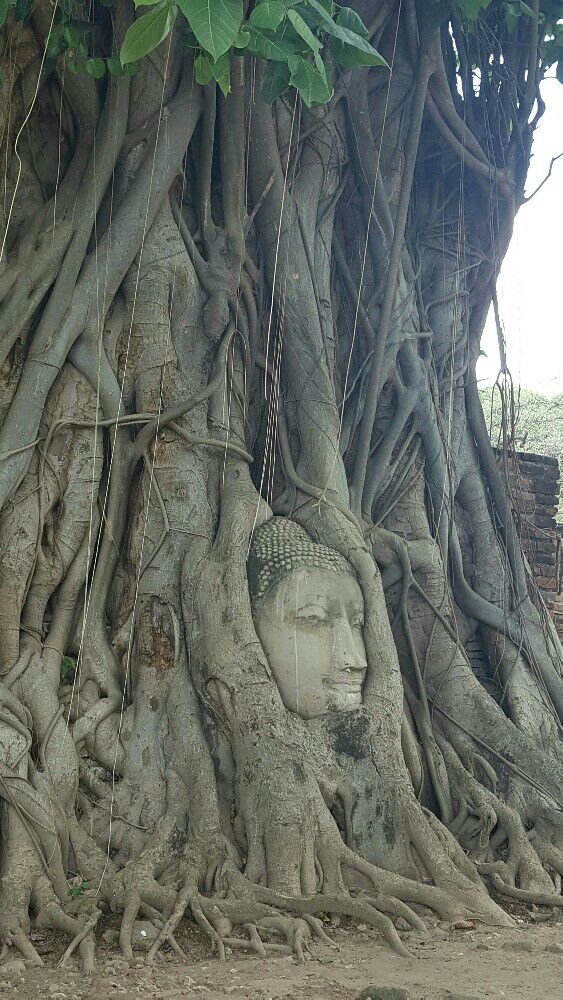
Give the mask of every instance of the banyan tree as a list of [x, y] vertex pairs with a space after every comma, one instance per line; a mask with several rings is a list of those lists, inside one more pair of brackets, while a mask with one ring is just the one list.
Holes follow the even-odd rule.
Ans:
[[130, 959], [136, 920], [151, 926], [149, 961], [161, 946], [180, 949], [174, 935], [181, 919], [196, 919], [219, 951], [236, 941], [263, 954], [274, 945], [301, 954], [328, 914], [343, 914], [373, 926], [402, 954], [402, 931], [441, 919], [511, 924], [503, 900], [561, 904], [561, 647], [521, 550], [503, 461], [491, 446], [475, 378], [480, 341], [525, 185], [535, 129], [544, 111], [540, 85], [561, 54], [560, 0], [351, 0], [348, 8], [323, 0], [166, 0], [136, 8], [127, 0], [6, 0], [1, 4], [0, 419], [0, 937], [34, 962], [33, 928], [59, 928], [91, 970], [101, 915], [121, 913], [120, 949]]

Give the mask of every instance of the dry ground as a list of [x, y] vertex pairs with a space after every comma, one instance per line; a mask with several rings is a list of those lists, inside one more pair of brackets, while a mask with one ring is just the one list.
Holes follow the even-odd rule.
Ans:
[[411, 959], [402, 959], [391, 952], [371, 929], [343, 925], [326, 927], [339, 950], [315, 941], [310, 958], [303, 966], [288, 957], [257, 959], [244, 952], [232, 953], [224, 964], [210, 958], [207, 942], [188, 924], [177, 938], [190, 958], [189, 965], [181, 964], [164, 953], [151, 969], [144, 967], [140, 959], [132, 968], [115, 956], [103, 941], [98, 953], [99, 974], [86, 980], [74, 958], [65, 970], [55, 966], [67, 943], [55, 936], [35, 937], [35, 944], [47, 964], [41, 969], [13, 966], [14, 956], [6, 956], [12, 965], [0, 966], [0, 996], [22, 1000], [105, 1000], [112, 997], [129, 1000], [163, 1000], [245, 998], [257, 1000], [353, 1000], [367, 987], [398, 987], [407, 991], [408, 1000], [477, 1000], [507, 998], [518, 1000], [560, 1000], [563, 995], [563, 928], [554, 918], [538, 912], [527, 915], [533, 922], [520, 922], [514, 929], [497, 932], [489, 929], [459, 930], [443, 924], [434, 928], [427, 941], [410, 934]]

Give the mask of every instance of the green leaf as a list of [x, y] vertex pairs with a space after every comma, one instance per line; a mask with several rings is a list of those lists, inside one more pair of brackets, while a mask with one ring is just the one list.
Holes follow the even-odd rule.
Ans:
[[80, 34], [75, 27], [67, 23], [62, 29], [62, 33], [67, 43], [68, 47], [73, 48], [77, 48], [80, 44], [81, 38]]
[[243, 15], [243, 5], [242, 0], [178, 0], [180, 8], [187, 19], [202, 48], [209, 53], [215, 62], [232, 47], [241, 26]]
[[237, 50], [241, 50], [246, 48], [249, 44], [250, 40], [250, 35], [248, 31], [243, 26], [238, 33], [233, 44], [233, 48]]
[[46, 49], [46, 54], [48, 58], [55, 59], [66, 51], [67, 47], [67, 43], [63, 36], [61, 31], [57, 30], [53, 30], [47, 40]]
[[74, 899], [78, 898], [88, 889], [89, 885], [88, 881], [84, 880], [78, 885], [75, 885], [69, 888], [69, 896]]
[[369, 31], [359, 15], [352, 9], [348, 7], [344, 7], [339, 12], [336, 22], [340, 26], [350, 30], [365, 40], [369, 42]]
[[360, 65], [375, 66], [380, 65], [387, 66], [385, 59], [374, 49], [368, 41], [354, 30], [348, 27], [348, 23], [355, 23], [353, 18], [349, 17], [355, 13], [348, 8], [343, 8], [339, 14], [336, 22], [329, 16], [317, 0], [308, 0], [309, 5], [321, 16], [321, 29], [335, 39], [331, 46], [336, 61], [343, 65], [362, 66]]
[[116, 76], [120, 76], [124, 75], [124, 69], [121, 63], [121, 61], [118, 55], [113, 55], [106, 60], [106, 65], [108, 70], [110, 74]]
[[261, 92], [261, 100], [266, 103], [272, 103], [287, 90], [290, 84], [290, 71], [287, 63], [277, 62], [268, 62], [262, 83]]
[[301, 12], [309, 25], [316, 27], [321, 23], [322, 18], [327, 15], [332, 19], [334, 12], [334, 3], [330, 0], [318, 0], [318, 6], [322, 8], [322, 13], [320, 16], [317, 8], [314, 10], [307, 2], [306, 6], [301, 5]]
[[3, 25], [6, 19], [8, 10], [10, 5], [8, 0], [0, 0], [0, 26]]
[[294, 29], [312, 51], [316, 53], [320, 51], [322, 47], [321, 42], [313, 33], [302, 17], [296, 10], [290, 9], [287, 15]]
[[[306, 59], [299, 55], [290, 57], [289, 66], [291, 73], [290, 82], [297, 90], [308, 107], [319, 104], [324, 104], [329, 100], [332, 94], [332, 89], [328, 82], [325, 68], [320, 58], [316, 66]], [[322, 67], [322, 71], [318, 64]]]
[[207, 54], [201, 51], [194, 61], [194, 70], [196, 82], [200, 85], [204, 86], [208, 84], [213, 78], [212, 62]]
[[76, 668], [76, 661], [71, 656], [65, 655], [62, 659], [60, 669], [60, 678], [64, 681], [73, 675]]
[[213, 66], [213, 75], [223, 94], [226, 98], [231, 89], [230, 74], [230, 53], [226, 53], [217, 60]]
[[194, 68], [195, 72], [196, 82], [202, 85], [207, 85], [213, 78], [218, 83], [225, 97], [231, 91], [230, 79], [230, 56], [227, 52], [214, 63], [206, 52], [202, 52], [195, 58]]
[[249, 25], [250, 40], [248, 50], [252, 54], [270, 60], [282, 62], [288, 62], [290, 57], [297, 54], [297, 50], [294, 44], [290, 41], [282, 36], [275, 35]]
[[534, 13], [531, 8], [520, 0], [513, 0], [513, 2], [506, 2], [505, 7], [504, 20], [508, 31], [511, 35], [518, 22], [519, 17], [523, 15], [527, 17], [533, 17]]
[[123, 66], [139, 59], [155, 49], [169, 34], [176, 18], [178, 8], [168, 0], [161, 0], [151, 11], [137, 18], [127, 31], [121, 50], [120, 59]]
[[271, 30], [276, 30], [282, 22], [286, 14], [287, 6], [282, 0], [263, 0], [252, 10], [249, 20], [251, 24], [258, 28], [263, 28]]
[[93, 77], [97, 79], [102, 78], [105, 74], [106, 66], [104, 60], [101, 58], [91, 58], [86, 60], [86, 72]]
[[504, 22], [510, 35], [513, 31], [518, 21], [518, 12], [516, 9], [515, 4], [511, 3], [507, 3], [504, 15]]
[[478, 18], [481, 11], [489, 6], [491, 0], [456, 0], [456, 5], [467, 22], [475, 22]]

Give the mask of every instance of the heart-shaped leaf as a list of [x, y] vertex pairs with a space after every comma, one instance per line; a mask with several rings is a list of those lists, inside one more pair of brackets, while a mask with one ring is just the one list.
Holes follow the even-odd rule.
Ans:
[[227, 96], [231, 89], [230, 78], [230, 55], [226, 53], [213, 63], [208, 54], [201, 51], [195, 60], [194, 67], [196, 82], [204, 86], [213, 79], [217, 82], [224, 96]]
[[290, 82], [297, 90], [308, 107], [319, 104], [324, 104], [329, 100], [332, 94], [332, 89], [328, 81], [325, 67], [320, 58], [313, 64], [301, 56], [292, 56], [289, 61], [289, 66], [291, 73]]
[[250, 40], [247, 51], [251, 54], [261, 57], [268, 60], [283, 62], [287, 62], [291, 56], [297, 54], [296, 46], [289, 40], [275, 34], [249, 25]]
[[121, 48], [120, 59], [122, 65], [134, 62], [155, 49], [169, 34], [177, 15], [177, 7], [168, 0], [162, 0], [158, 4], [145, 14], [136, 19], [127, 31]]
[[[350, 8], [343, 8], [339, 13], [337, 20], [333, 20], [317, 0], [308, 0], [309, 4], [319, 16], [321, 30], [333, 37], [332, 51], [337, 62], [346, 65], [388, 66], [385, 59], [379, 54], [362, 34], [358, 34], [356, 30], [356, 16]], [[354, 27], [347, 27], [350, 23]]]
[[243, 16], [243, 5], [242, 0], [178, 0], [178, 5], [187, 19], [192, 30], [203, 49], [208, 52], [215, 62], [232, 47], [239, 32]]
[[105, 61], [101, 58], [91, 58], [86, 60], [86, 70], [88, 74], [97, 79], [102, 78], [105, 74], [106, 66]]
[[261, 92], [261, 100], [267, 103], [272, 103], [287, 90], [290, 84], [290, 69], [286, 63], [278, 62], [268, 62], [262, 83]]
[[282, 22], [286, 14], [287, 6], [282, 0], [262, 0], [251, 12], [249, 20], [251, 24], [258, 28], [264, 28], [270, 30], [276, 30]]
[[294, 29], [313, 52], [318, 53], [322, 47], [322, 44], [314, 34], [301, 16], [297, 11], [290, 9], [287, 16]]

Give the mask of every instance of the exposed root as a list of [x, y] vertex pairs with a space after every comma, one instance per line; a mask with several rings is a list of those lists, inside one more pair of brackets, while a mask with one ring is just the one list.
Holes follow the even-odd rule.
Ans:
[[[554, 845], [545, 843], [539, 834], [528, 835], [517, 812], [481, 783], [463, 767], [460, 759], [445, 739], [439, 739], [458, 803], [458, 813], [450, 829], [459, 841], [473, 853], [481, 873], [492, 875], [495, 888], [502, 882], [504, 895], [539, 904], [542, 899], [550, 899], [549, 905], [561, 905], [561, 897], [549, 893], [554, 884], [548, 870], [563, 868], [561, 854]], [[495, 858], [495, 851], [506, 842], [508, 847], [507, 859], [499, 860]]]
[[[491, 874], [492, 884], [498, 894], [511, 898], [538, 905], [563, 907], [563, 896], [534, 890], [521, 889], [509, 884], [501, 878], [497, 871]], [[491, 866], [482, 866], [486, 869]]]
[[[69, 935], [71, 940], [59, 962], [59, 967], [65, 967], [78, 947], [81, 956], [83, 972], [88, 975], [95, 973], [95, 940], [94, 931], [102, 911], [95, 909], [91, 916], [74, 917], [65, 912], [59, 903], [53, 900], [40, 910], [34, 923], [34, 927], [41, 930], [50, 929], [60, 930]], [[15, 926], [4, 934], [4, 943], [17, 949], [26, 962], [35, 966], [43, 966], [43, 960], [35, 948], [27, 932], [20, 926]]]
[[24, 960], [28, 961], [35, 966], [41, 966], [44, 964], [41, 957], [27, 936], [21, 928], [17, 928], [6, 935], [6, 942], [17, 948]]
[[80, 947], [84, 965], [84, 972], [93, 972], [95, 967], [94, 956], [95, 941], [93, 933], [102, 911], [96, 910], [92, 916], [85, 923], [81, 930], [76, 933], [60, 960], [59, 967], [64, 967], [77, 947]]

